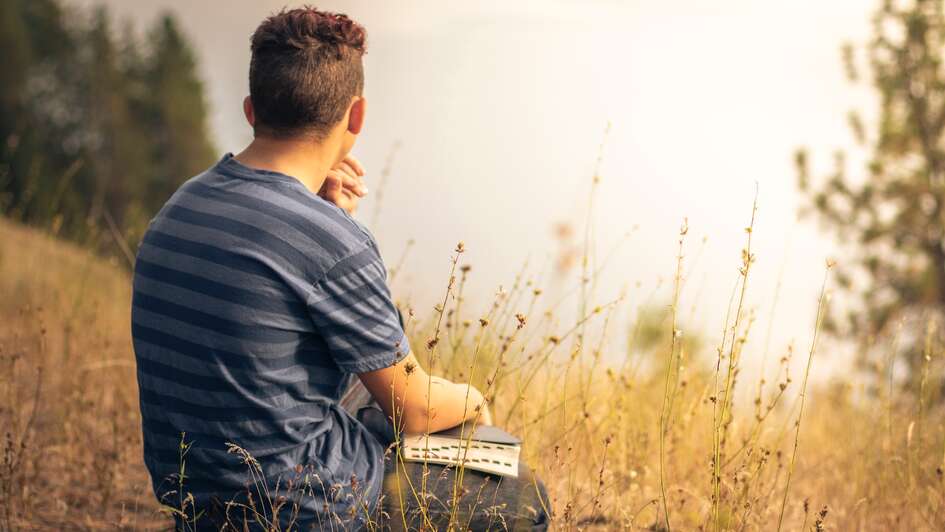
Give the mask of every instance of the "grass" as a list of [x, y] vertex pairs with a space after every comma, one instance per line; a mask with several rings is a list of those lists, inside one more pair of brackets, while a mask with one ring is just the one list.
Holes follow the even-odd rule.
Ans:
[[[740, 359], [761, 354], [745, 352], [755, 314], [743, 304], [753, 257], [749, 246], [732, 264], [741, 267], [730, 309], [705, 309], [724, 323], [719, 339], [679, 329], [678, 300], [688, 274], [684, 228], [680, 231], [672, 303], [661, 307], [621, 296], [594, 301], [594, 263], [585, 256], [578, 286], [537, 286], [524, 268], [510, 288], [498, 294], [480, 311], [469, 300], [467, 280], [474, 272], [457, 251], [444, 298], [432, 312], [414, 311], [407, 325], [421, 364], [448, 378], [471, 380], [490, 397], [497, 422], [524, 439], [523, 456], [547, 483], [557, 530], [945, 530], [945, 432], [941, 390], [945, 361], [934, 323], [919, 328], [928, 338], [917, 379], [905, 379], [904, 370], [894, 364], [895, 338], [882, 348], [874, 366], [826, 384], [806, 386], [828, 353], [812, 344], [799, 365], [786, 345], [771, 386], [741, 372]], [[143, 463], [133, 356], [129, 334], [130, 277], [123, 268], [42, 233], [0, 220], [0, 419], [3, 453], [0, 468], [0, 529], [167, 529], [173, 525], [153, 498]], [[551, 292], [579, 294], [572, 320], [563, 317], [574, 298], [549, 299]], [[753, 406], [735, 400], [743, 386], [755, 396]], [[828, 279], [822, 294], [816, 329], [831, 292]], [[626, 334], [629, 346], [617, 348], [606, 338]], [[632, 322], [620, 324], [615, 316], [626, 309]]]
[[130, 290], [128, 274], [117, 264], [104, 261], [79, 248], [0, 219], [0, 401], [3, 453], [0, 468], [0, 526], [5, 530], [24, 528], [152, 529], [167, 524], [150, 492], [149, 476], [143, 467], [136, 381], [129, 326]]

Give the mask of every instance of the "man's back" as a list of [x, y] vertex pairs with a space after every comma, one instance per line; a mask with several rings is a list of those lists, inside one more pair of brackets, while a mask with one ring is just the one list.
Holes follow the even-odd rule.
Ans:
[[[271, 502], [308, 482], [312, 491], [301, 499], [302, 520], [327, 518], [326, 511], [347, 520], [353, 509], [373, 506], [383, 473], [381, 444], [337, 405], [351, 375], [390, 366], [408, 347], [384, 282], [386, 273], [371, 235], [339, 208], [317, 197], [291, 176], [247, 168], [228, 155], [211, 169], [184, 184], [153, 221], [140, 246], [135, 272], [132, 324], [141, 397], [146, 462], [159, 497], [166, 495], [168, 505], [179, 506], [178, 478], [181, 461], [185, 464], [184, 493], [193, 493], [200, 508], [232, 500], [245, 487], [256, 489], [249, 465], [227, 450], [230, 443], [246, 450], [260, 465]], [[181, 442], [189, 446], [184, 457]]]

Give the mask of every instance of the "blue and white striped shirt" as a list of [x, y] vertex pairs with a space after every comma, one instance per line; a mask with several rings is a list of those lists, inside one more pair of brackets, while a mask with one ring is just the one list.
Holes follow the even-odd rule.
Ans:
[[[369, 431], [339, 406], [339, 400], [352, 375], [391, 366], [410, 350], [386, 283], [386, 271], [373, 236], [341, 209], [314, 194], [289, 175], [247, 168], [228, 154], [217, 165], [183, 184], [151, 222], [138, 253], [134, 277], [132, 329], [140, 393], [145, 459], [158, 499], [177, 507], [178, 472], [182, 460], [185, 467], [184, 492], [194, 494], [198, 512], [212, 503], [248, 502], [241, 494], [248, 486], [271, 520], [270, 501], [261, 501], [248, 466], [226, 446], [234, 443], [249, 452], [259, 463], [273, 505], [283, 496], [301, 503], [300, 522], [326, 525], [332, 515], [346, 521], [375, 507], [383, 476], [383, 447]], [[190, 448], [182, 459], [181, 434]], [[286, 524], [291, 508], [284, 508], [280, 519]]]

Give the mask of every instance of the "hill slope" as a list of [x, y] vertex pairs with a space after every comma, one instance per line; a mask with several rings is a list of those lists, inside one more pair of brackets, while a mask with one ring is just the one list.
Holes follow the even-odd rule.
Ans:
[[[494, 391], [493, 408], [508, 429], [525, 439], [523, 455], [545, 481], [555, 513], [555, 530], [663, 529], [667, 508], [675, 529], [775, 530], [784, 510], [784, 530], [826, 527], [838, 530], [945, 530], [945, 403], [927, 386], [918, 396], [901, 389], [873, 392], [859, 374], [825, 388], [809, 388], [810, 404], [795, 440], [804, 352], [794, 364], [784, 356], [777, 378], [758, 399], [758, 411], [730, 408], [724, 420], [717, 410], [719, 384], [710, 367], [700, 367], [699, 353], [691, 353], [677, 389], [662, 373], [606, 367], [581, 349], [568, 348], [554, 319], [519, 314], [513, 296], [483, 315], [494, 319], [466, 322], [459, 316], [459, 297], [445, 323], [436, 371], [458, 379], [473, 379], [484, 389]], [[0, 437], [0, 529], [168, 529], [171, 525], [154, 500], [143, 464], [135, 371], [129, 331], [130, 277], [126, 270], [73, 245], [0, 219]], [[945, 349], [935, 344], [928, 352], [926, 382], [942, 382]], [[423, 358], [431, 353], [433, 331], [411, 327], [413, 347]], [[721, 471], [713, 494], [712, 443], [718, 442]], [[670, 422], [661, 437], [660, 420], [664, 413]], [[652, 354], [666, 357], [665, 342]], [[741, 386], [756, 386], [748, 376]], [[526, 340], [514, 338], [521, 328]], [[786, 478], [794, 470], [789, 491]]]
[[150, 481], [142, 462], [137, 390], [129, 327], [130, 291], [129, 272], [80, 248], [0, 218], [0, 376], [0, 426], [8, 430], [6, 455], [11, 460], [0, 474], [0, 520], [11, 527], [140, 529], [167, 528], [169, 521], [159, 512], [150, 490]]

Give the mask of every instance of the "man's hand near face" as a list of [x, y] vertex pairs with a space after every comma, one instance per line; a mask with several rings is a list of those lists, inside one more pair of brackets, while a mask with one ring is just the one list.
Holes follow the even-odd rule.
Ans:
[[366, 195], [368, 190], [363, 181], [364, 169], [358, 160], [353, 156], [349, 154], [343, 161], [329, 172], [318, 193], [319, 196], [336, 205], [350, 214], [354, 214], [360, 199]]

